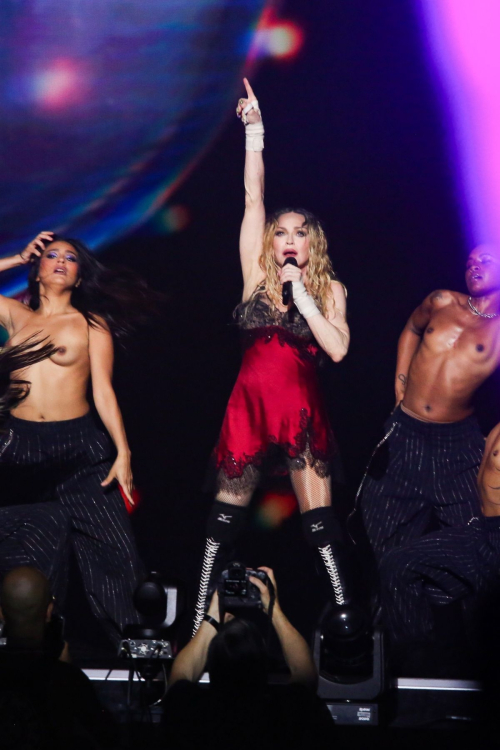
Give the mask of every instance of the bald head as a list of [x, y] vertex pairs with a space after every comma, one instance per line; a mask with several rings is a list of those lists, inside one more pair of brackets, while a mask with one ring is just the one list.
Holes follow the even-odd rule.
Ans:
[[51, 600], [49, 583], [46, 577], [37, 569], [30, 567], [18, 567], [5, 575], [1, 588], [0, 597], [3, 616], [10, 633], [18, 633], [24, 635], [44, 627], [48, 617]]

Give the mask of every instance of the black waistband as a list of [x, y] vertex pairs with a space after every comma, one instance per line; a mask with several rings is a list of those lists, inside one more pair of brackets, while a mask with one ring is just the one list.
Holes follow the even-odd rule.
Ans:
[[471, 415], [460, 421], [447, 423], [427, 422], [417, 419], [406, 413], [398, 406], [392, 415], [394, 420], [416, 432], [425, 436], [438, 436], [449, 437], [480, 433], [480, 429], [475, 415]]
[[80, 417], [68, 420], [53, 421], [47, 422], [27, 420], [10, 415], [5, 425], [5, 429], [11, 429], [18, 433], [24, 433], [45, 435], [66, 433], [67, 434], [73, 434], [77, 431], [92, 429], [96, 426], [93, 417], [90, 412]]

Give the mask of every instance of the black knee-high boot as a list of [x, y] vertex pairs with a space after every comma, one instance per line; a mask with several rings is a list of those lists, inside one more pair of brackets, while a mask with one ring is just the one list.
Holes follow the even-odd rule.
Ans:
[[213, 592], [214, 584], [233, 553], [233, 545], [245, 521], [247, 507], [222, 502], [216, 500], [213, 505], [207, 522], [205, 547], [201, 569], [200, 580], [194, 618], [193, 635], [197, 632], [205, 614], [210, 597]]
[[352, 586], [352, 571], [349, 551], [343, 541], [343, 534], [339, 522], [335, 517], [331, 506], [317, 508], [306, 512], [301, 515], [304, 534], [310, 546], [317, 550], [325, 570], [333, 595], [333, 603], [338, 606], [345, 606], [351, 604], [353, 595]]

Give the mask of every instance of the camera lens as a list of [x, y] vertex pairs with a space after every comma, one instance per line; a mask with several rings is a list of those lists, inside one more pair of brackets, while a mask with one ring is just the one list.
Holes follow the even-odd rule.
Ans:
[[241, 563], [233, 562], [228, 568], [228, 576], [230, 579], [237, 580], [241, 581], [245, 579], [246, 575], [246, 569]]

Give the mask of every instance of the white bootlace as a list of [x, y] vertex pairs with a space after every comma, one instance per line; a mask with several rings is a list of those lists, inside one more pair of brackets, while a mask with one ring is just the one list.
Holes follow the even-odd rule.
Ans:
[[319, 547], [318, 549], [329, 576], [334, 592], [335, 601], [338, 606], [344, 605], [345, 601], [344, 594], [338, 570], [330, 544], [325, 547]]
[[220, 543], [216, 542], [210, 537], [206, 544], [200, 580], [197, 602], [195, 608], [195, 612], [192, 637], [194, 636], [202, 623], [205, 613], [206, 600], [210, 578], [215, 559]]

